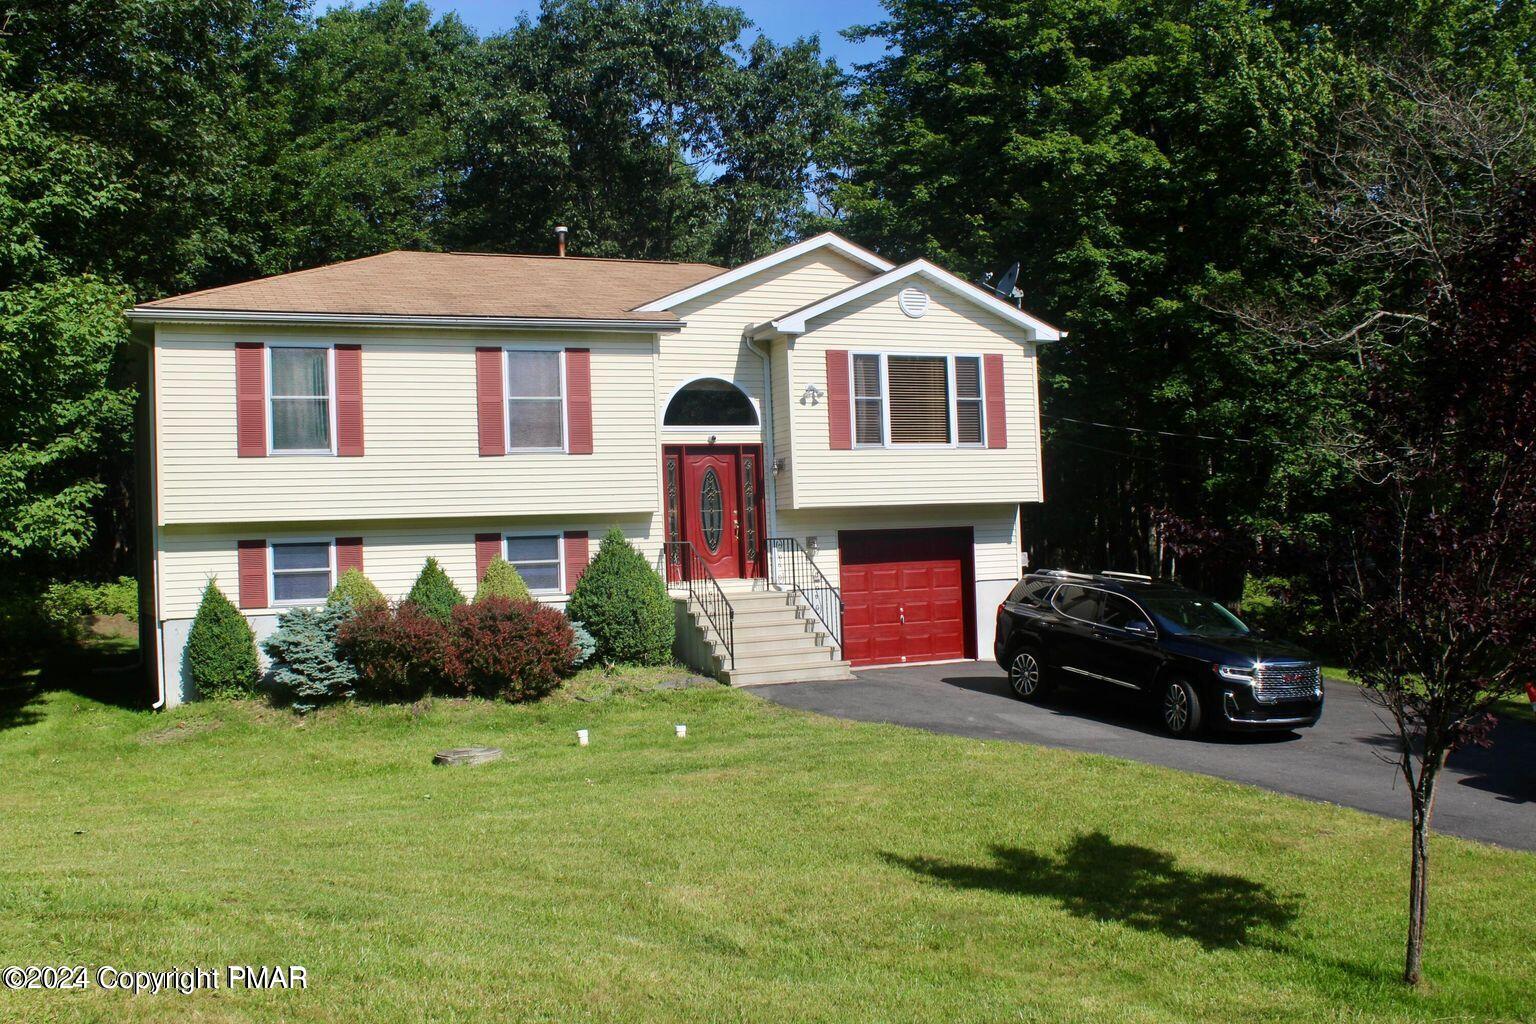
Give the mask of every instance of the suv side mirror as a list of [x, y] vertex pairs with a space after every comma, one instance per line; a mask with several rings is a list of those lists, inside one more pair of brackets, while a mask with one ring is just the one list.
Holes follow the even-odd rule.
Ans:
[[1143, 637], [1154, 637], [1157, 633], [1150, 623], [1142, 619], [1137, 619], [1127, 623], [1125, 627], [1126, 631], [1135, 635]]

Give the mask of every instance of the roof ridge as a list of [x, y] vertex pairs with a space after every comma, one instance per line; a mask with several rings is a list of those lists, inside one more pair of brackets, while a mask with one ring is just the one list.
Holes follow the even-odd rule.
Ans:
[[137, 305], [144, 306], [151, 306], [170, 299], [183, 299], [223, 290], [264, 283], [278, 277], [295, 277], [333, 269], [340, 266], [377, 259], [399, 253], [411, 252], [413, 250], [393, 249], [387, 251], [324, 264], [318, 266], [283, 272], [277, 274], [198, 289], [192, 291], [163, 296]]
[[462, 256], [479, 256], [509, 258], [599, 262], [638, 263], [653, 265], [676, 266], [692, 266], [707, 267], [722, 270], [728, 269], [705, 261], [647, 259], [624, 257], [614, 257], [548, 254], [536, 253], [508, 253], [460, 250], [446, 250], [436, 254]]

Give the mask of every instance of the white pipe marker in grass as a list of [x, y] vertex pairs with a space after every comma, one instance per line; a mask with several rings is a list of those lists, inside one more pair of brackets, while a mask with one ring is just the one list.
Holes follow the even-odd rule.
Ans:
[[579, 745], [584, 747], [589, 745], [589, 733], [587, 729], [579, 729], [577, 732], [577, 737]]
[[687, 728], [686, 724], [680, 724], [675, 725], [675, 730], [677, 738], [686, 738], [687, 734]]

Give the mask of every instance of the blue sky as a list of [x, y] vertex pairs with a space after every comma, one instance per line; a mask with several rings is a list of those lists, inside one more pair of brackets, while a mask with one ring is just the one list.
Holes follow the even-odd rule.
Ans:
[[[733, 6], [740, 7], [771, 40], [783, 43], [799, 36], [815, 34], [820, 35], [823, 52], [836, 58], [845, 69], [856, 63], [869, 61], [880, 55], [881, 48], [878, 43], [853, 44], [842, 38], [839, 31], [852, 25], [873, 23], [882, 19], [884, 12], [877, 0], [734, 0]], [[484, 35], [509, 27], [520, 13], [536, 14], [539, 0], [427, 0], [435, 12], [456, 11], [465, 22]], [[339, 4], [322, 0], [316, 5], [323, 10]]]

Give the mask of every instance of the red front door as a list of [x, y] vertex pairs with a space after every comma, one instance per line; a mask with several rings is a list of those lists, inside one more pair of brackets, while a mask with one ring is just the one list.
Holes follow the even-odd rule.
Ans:
[[735, 448], [686, 449], [683, 458], [684, 515], [683, 535], [716, 578], [735, 578], [742, 575], [739, 541], [740, 527], [740, 453]]

